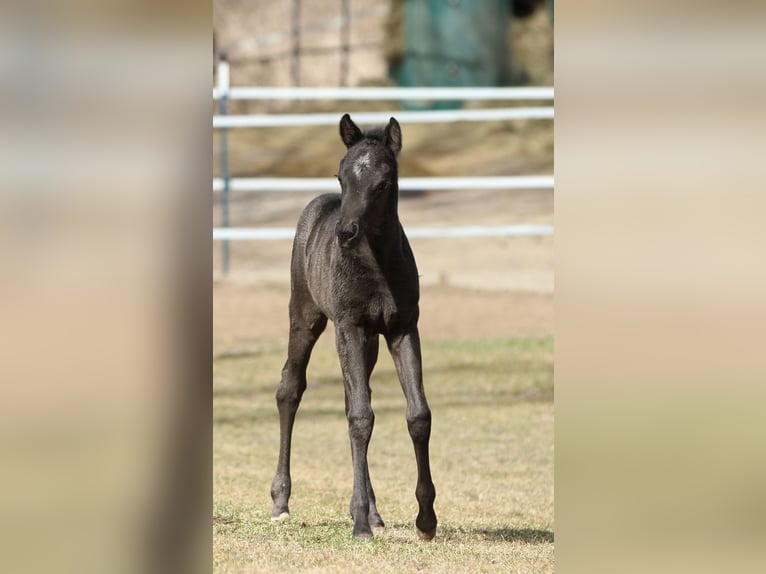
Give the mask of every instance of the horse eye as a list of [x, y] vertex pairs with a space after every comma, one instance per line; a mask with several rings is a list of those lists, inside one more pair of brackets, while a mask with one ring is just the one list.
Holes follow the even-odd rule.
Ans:
[[383, 181], [376, 186], [376, 191], [381, 192], [388, 190], [391, 186], [391, 183], [387, 181]]

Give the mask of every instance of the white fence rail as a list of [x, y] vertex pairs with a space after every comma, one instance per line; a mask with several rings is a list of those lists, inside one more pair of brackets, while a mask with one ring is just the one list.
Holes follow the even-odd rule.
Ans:
[[[399, 178], [399, 190], [406, 191], [435, 190], [488, 189], [552, 189], [554, 184], [554, 176], [484, 176], [480, 177], [435, 177]], [[340, 190], [338, 182], [333, 177], [319, 178], [274, 178], [259, 177], [255, 178], [229, 178], [229, 191], [276, 192], [336, 192]], [[213, 178], [213, 191], [218, 192], [224, 190], [224, 180], [220, 178]]]
[[[415, 123], [436, 123], [470, 121], [503, 121], [525, 119], [554, 119], [554, 107], [525, 107], [517, 108], [467, 109], [420, 111], [375, 112], [353, 112], [353, 118], [355, 122], [363, 124], [385, 124], [393, 114], [400, 124]], [[266, 114], [213, 116], [213, 128], [238, 128], [337, 125], [340, 119], [338, 113], [313, 113], [311, 114]]]
[[[519, 224], [521, 225], [497, 226], [478, 226], [406, 228], [405, 232], [410, 239], [423, 238], [462, 238], [495, 237], [548, 236], [553, 235], [553, 226], [544, 224]], [[212, 237], [217, 240], [281, 240], [294, 239], [295, 228], [214, 228]]]
[[[226, 131], [231, 128], [280, 127], [318, 125], [338, 125], [340, 113], [227, 115], [228, 100], [261, 100], [424, 101], [450, 100], [471, 101], [553, 101], [554, 89], [550, 87], [482, 88], [299, 88], [230, 87], [228, 62], [221, 60], [218, 64], [218, 85], [213, 90], [213, 99], [219, 101], [221, 114], [213, 116], [213, 127], [222, 130], [221, 164], [223, 177], [213, 179], [213, 191], [222, 193], [223, 227], [213, 229], [213, 239], [224, 241], [224, 274], [228, 271], [228, 242], [234, 240], [285, 240], [294, 238], [294, 228], [229, 228], [229, 191], [261, 192], [310, 191], [315, 192], [338, 191], [338, 183], [332, 178], [229, 178]], [[352, 117], [360, 124], [383, 124], [393, 115], [401, 123], [432, 123], [474, 121], [505, 121], [525, 119], [554, 119], [553, 106], [475, 109], [463, 109], [427, 111], [355, 112]], [[443, 177], [399, 178], [399, 190], [518, 189], [552, 189], [555, 183], [552, 175], [529, 176]], [[514, 236], [547, 236], [553, 234], [553, 225], [524, 224], [504, 226], [475, 226], [420, 228], [406, 228], [410, 238]]]
[[369, 87], [365, 88], [303, 87], [290, 88], [268, 87], [232, 87], [220, 86], [213, 89], [213, 99], [218, 100], [225, 94], [230, 100], [342, 100], [347, 101], [378, 100], [416, 101], [431, 100], [489, 101], [554, 100], [554, 87], [526, 87], [504, 88], [497, 87], [471, 88], [450, 87], [424, 88]]

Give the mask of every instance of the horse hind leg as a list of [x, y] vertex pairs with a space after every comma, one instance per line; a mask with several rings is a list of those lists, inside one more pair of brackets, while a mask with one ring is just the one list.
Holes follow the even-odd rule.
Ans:
[[[376, 497], [371, 483], [368, 465], [366, 468], [366, 490], [369, 502], [368, 518], [369, 524], [371, 528], [384, 528], [385, 524], [376, 506]], [[354, 520], [355, 516], [354, 510], [355, 500], [353, 495], [349, 505], [349, 513]]]
[[272, 520], [281, 520], [289, 518], [289, 500], [291, 492], [290, 458], [292, 435], [295, 418], [303, 393], [306, 388], [306, 370], [314, 344], [325, 328], [328, 318], [310, 301], [299, 302], [293, 296], [290, 306], [290, 330], [288, 348], [288, 356], [282, 371], [281, 381], [276, 394], [276, 399], [280, 420], [280, 448], [277, 469], [271, 487], [271, 494], [273, 502]]
[[367, 489], [369, 501], [369, 509], [368, 518], [371, 528], [384, 528], [385, 524], [376, 506], [376, 498], [369, 476], [369, 470], [367, 476]]
[[[385, 523], [378, 510], [376, 504], [376, 497], [370, 480], [369, 469], [367, 469], [366, 476], [366, 489], [369, 502], [368, 520], [371, 528], [385, 528]], [[353, 520], [354, 518], [354, 500], [353, 496], [349, 505], [349, 512]]]
[[[371, 528], [384, 528], [385, 524], [377, 508], [375, 494], [372, 486], [368, 467], [367, 472], [367, 489], [369, 501], [369, 511], [368, 515]], [[367, 379], [370, 379], [372, 372], [377, 361], [379, 348], [379, 336], [373, 336], [368, 341], [365, 349], [366, 353]]]

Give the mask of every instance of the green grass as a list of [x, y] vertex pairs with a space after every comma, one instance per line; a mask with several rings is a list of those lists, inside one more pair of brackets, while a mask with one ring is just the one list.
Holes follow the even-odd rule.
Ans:
[[291, 519], [284, 523], [270, 523], [270, 490], [278, 449], [278, 419], [274, 399], [286, 346], [284, 342], [253, 342], [246, 353], [219, 356], [214, 363], [214, 562], [215, 572], [273, 572], [278, 571], [371, 572], [553, 572], [553, 342], [551, 338], [423, 342], [425, 386], [433, 416], [431, 447], [432, 471], [437, 491], [436, 507], [439, 523], [436, 538], [428, 544], [417, 539], [414, 526], [417, 505], [414, 495], [416, 472], [413, 451], [404, 420], [405, 402], [390, 358], [383, 345], [372, 382], [375, 428], [370, 446], [369, 463], [379, 509], [387, 525], [370, 543], [351, 539], [352, 523], [348, 513], [352, 473], [342, 386], [331, 334], [319, 341], [308, 371], [309, 386], [298, 413], [293, 442]]

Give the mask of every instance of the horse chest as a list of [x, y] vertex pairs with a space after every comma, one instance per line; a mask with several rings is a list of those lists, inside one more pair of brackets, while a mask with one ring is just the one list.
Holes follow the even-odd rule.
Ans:
[[333, 298], [334, 315], [339, 319], [349, 320], [358, 324], [362, 323], [377, 327], [382, 330], [399, 320], [400, 309], [395, 296], [387, 279], [371, 252], [362, 251], [354, 257], [346, 258], [338, 262], [334, 273]]
[[398, 310], [394, 299], [389, 289], [385, 288], [380, 288], [371, 292], [369, 296], [363, 301], [363, 306], [359, 308], [361, 317], [366, 323], [374, 325], [387, 326], [394, 322], [398, 315]]

